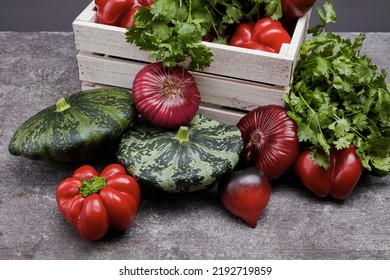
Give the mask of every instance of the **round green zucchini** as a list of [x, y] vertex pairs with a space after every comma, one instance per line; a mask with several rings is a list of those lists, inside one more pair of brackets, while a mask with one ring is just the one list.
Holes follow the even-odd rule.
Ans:
[[130, 92], [122, 89], [110, 88], [103, 88], [77, 92], [65, 98], [61, 98], [57, 103], [44, 109], [24, 122], [15, 132], [9, 143], [9, 151], [12, 155], [25, 157], [31, 159], [60, 162], [67, 162], [80, 161], [94, 158], [98, 156], [108, 144], [111, 144], [113, 140], [119, 138], [125, 129], [131, 125], [135, 119], [136, 113]]
[[151, 126], [145, 122], [134, 125], [131, 130], [123, 135], [117, 154], [117, 160], [125, 166], [128, 172], [143, 184], [156, 187], [168, 192], [176, 193], [197, 191], [208, 187], [221, 175], [233, 169], [238, 162], [243, 146], [243, 141], [239, 129], [235, 126], [222, 124], [203, 115], [196, 115], [187, 126], [183, 126], [178, 130], [167, 130]]

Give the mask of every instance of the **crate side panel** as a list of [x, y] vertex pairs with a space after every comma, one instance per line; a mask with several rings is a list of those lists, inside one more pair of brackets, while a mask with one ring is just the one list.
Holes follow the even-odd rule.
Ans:
[[[202, 42], [209, 47], [214, 56], [212, 63], [204, 72], [228, 77], [242, 79], [275, 85], [288, 86], [292, 78], [293, 68], [296, 62], [299, 45], [295, 44], [288, 47], [288, 51], [282, 54], [275, 54], [217, 44]], [[93, 16], [84, 16], [80, 15], [73, 23], [76, 45], [79, 50], [94, 52], [145, 62], [152, 62], [149, 58], [149, 53], [141, 50], [136, 46], [126, 42], [125, 35], [126, 29], [112, 26], [95, 23]], [[292, 38], [292, 42], [301, 42], [296, 37], [305, 33], [307, 25], [302, 24], [298, 24]], [[83, 13], [96, 13], [92, 4]], [[307, 20], [307, 14], [300, 21]], [[87, 18], [91, 19], [88, 21], [83, 21]]]
[[249, 111], [259, 106], [264, 105], [273, 104], [284, 105], [284, 101], [282, 99], [282, 95], [288, 91], [288, 88], [263, 85], [264, 84], [250, 82], [237, 79], [223, 78], [201, 73], [193, 73], [194, 77], [201, 92], [203, 101], [209, 103], [222, 105], [227, 107], [236, 108]]
[[[251, 50], [229, 46], [214, 44], [207, 44], [213, 54], [213, 61], [210, 66], [203, 70], [202, 72], [240, 79], [244, 79], [256, 82], [267, 83], [277, 85], [287, 86], [290, 82], [293, 63], [292, 58], [284, 55], [278, 55], [265, 53], [261, 53]], [[127, 43], [124, 33], [126, 29], [94, 23], [75, 21], [73, 25], [77, 50], [105, 54], [121, 58], [144, 62], [153, 62], [149, 57], [149, 52], [140, 50], [136, 45]]]
[[84, 53], [80, 52], [77, 56], [77, 58], [79, 69], [79, 76], [81, 81], [87, 81], [104, 84], [112, 86], [121, 87], [129, 89], [132, 88], [132, 84], [135, 76], [145, 64], [138, 62], [130, 62], [118, 59], [113, 59], [108, 57], [92, 54]]
[[210, 48], [213, 54], [213, 61], [210, 66], [202, 71], [206, 73], [214, 74], [257, 82], [265, 83], [274, 85], [289, 86], [293, 64], [293, 57], [289, 57], [289, 56], [251, 50], [237, 47], [208, 43], [205, 42]]
[[149, 62], [149, 53], [141, 50], [136, 46], [127, 42], [125, 36], [123, 28], [100, 24], [78, 21], [77, 20], [73, 22], [74, 35], [75, 37], [76, 48], [81, 51], [91, 52], [114, 56], [121, 58], [135, 60], [145, 62]]
[[[274, 104], [283, 105], [282, 95], [289, 89], [283, 88], [266, 86], [262, 84], [249, 82], [236, 79], [229, 79], [202, 73], [192, 72], [202, 96], [202, 101], [220, 106], [223, 106], [245, 110], [251, 110], [262, 105]], [[138, 62], [122, 60], [93, 54], [79, 53], [77, 57], [79, 69], [80, 80], [127, 88], [132, 88], [133, 81], [135, 76], [146, 64]]]

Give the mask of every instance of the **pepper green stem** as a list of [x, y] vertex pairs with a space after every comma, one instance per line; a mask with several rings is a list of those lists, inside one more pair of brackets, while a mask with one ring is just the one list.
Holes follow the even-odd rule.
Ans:
[[188, 129], [190, 129], [186, 126], [181, 126], [178, 131], [175, 137], [175, 139], [177, 139], [180, 143], [184, 142], [189, 141], [188, 133]]
[[78, 191], [84, 198], [91, 194], [96, 193], [97, 193], [106, 186], [106, 178], [96, 176], [91, 179], [83, 179], [82, 181], [83, 183], [81, 187], [79, 187]]
[[63, 97], [59, 99], [56, 104], [56, 112], [61, 112], [66, 110], [70, 108], [70, 104], [66, 102], [66, 101]]

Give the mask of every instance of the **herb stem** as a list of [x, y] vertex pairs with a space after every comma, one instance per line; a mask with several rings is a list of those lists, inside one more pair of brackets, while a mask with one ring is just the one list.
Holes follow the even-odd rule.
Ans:
[[218, 10], [216, 6], [212, 5], [214, 6], [211, 6], [215, 12], [216, 12], [221, 16], [225, 16], [225, 14], [224, 14], [220, 11]]
[[188, 3], [188, 15], [187, 20], [188, 22], [192, 22], [192, 0], [189, 0]]
[[[304, 64], [301, 65], [301, 67], [307, 67], [312, 65], [316, 63], [316, 59], [318, 58], [314, 58], [314, 59], [308, 61]], [[330, 56], [324, 57], [323, 58], [323, 59], [328, 61], [333, 59], [339, 56], [338, 54], [335, 54]]]
[[260, 3], [258, 2], [257, 2], [250, 12], [245, 15], [248, 20], [253, 20], [252, 17], [254, 15], [257, 13], [258, 13], [260, 7]]
[[[300, 91], [299, 92], [299, 97], [312, 113], [313, 116], [317, 124], [318, 129], [321, 135], [324, 137], [324, 134], [323, 134], [319, 119], [318, 120], [317, 114], [314, 109], [310, 106], [302, 95]], [[323, 147], [325, 152], [328, 154], [329, 154], [329, 148], [327, 147]]]
[[[366, 140], [366, 137], [360, 133], [360, 132], [350, 125], [349, 121], [347, 124], [349, 129], [353, 131], [354, 133], [354, 134], [363, 139]], [[334, 116], [336, 120], [340, 120], [340, 117], [338, 116], [334, 113], [333, 112], [333, 116]]]

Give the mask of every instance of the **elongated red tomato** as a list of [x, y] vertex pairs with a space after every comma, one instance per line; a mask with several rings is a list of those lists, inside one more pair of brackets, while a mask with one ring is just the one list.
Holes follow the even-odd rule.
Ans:
[[148, 65], [139, 71], [134, 79], [132, 91], [134, 104], [140, 115], [153, 125], [164, 128], [177, 128], [190, 122], [197, 112], [199, 107], [201, 97], [196, 83], [192, 75], [184, 68], [178, 65], [172, 68], [166, 67], [160, 62], [156, 62]]
[[139, 205], [140, 197], [140, 191], [139, 186], [135, 179], [128, 175], [125, 168], [119, 164], [110, 164], [99, 174], [92, 166], [86, 165], [82, 166], [75, 170], [72, 176], [63, 180], [58, 186], [56, 192], [56, 198], [58, 207], [61, 213], [79, 232], [82, 237], [87, 240], [95, 241], [104, 236], [110, 226], [116, 231], [124, 231], [133, 223]]
[[272, 180], [277, 178], [284, 174], [293, 164], [299, 152], [299, 143], [297, 135], [297, 124], [288, 116], [285, 108], [277, 105], [268, 105], [259, 107], [251, 111], [240, 120], [237, 125], [241, 132], [245, 144], [244, 151], [244, 160], [251, 166], [255, 166], [262, 170], [268, 179]]

